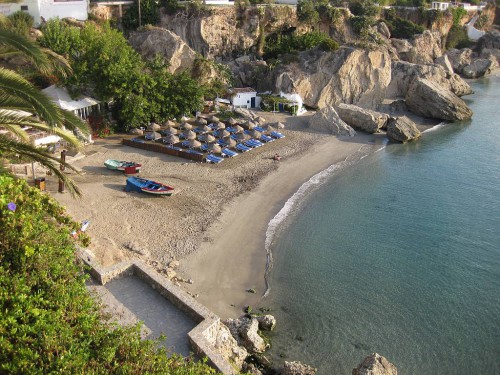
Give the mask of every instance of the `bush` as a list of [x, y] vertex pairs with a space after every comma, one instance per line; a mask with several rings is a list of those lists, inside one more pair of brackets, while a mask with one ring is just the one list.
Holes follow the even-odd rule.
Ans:
[[360, 0], [358, 1], [354, 1], [349, 4], [349, 9], [353, 15], [357, 16], [374, 17], [379, 14], [380, 8], [371, 1], [369, 0]]
[[61, 55], [68, 56], [70, 53], [78, 51], [80, 48], [79, 30], [66, 24], [56, 17], [46, 22], [42, 27], [43, 35], [40, 40], [40, 44], [44, 47], [48, 48]]
[[416, 34], [420, 34], [424, 32], [425, 28], [422, 26], [414, 23], [405, 19], [399, 18], [401, 17], [397, 17], [392, 20], [387, 22], [389, 28], [391, 32], [391, 36], [395, 38], [399, 38], [408, 39], [412, 38]]
[[375, 23], [375, 21], [372, 17], [362, 16], [354, 16], [350, 18], [351, 25], [353, 29], [353, 31], [359, 35], [363, 38], [366, 38], [369, 34], [369, 30], [371, 26]]
[[451, 12], [453, 19], [453, 25], [457, 26], [460, 25], [460, 22], [463, 17], [467, 15], [467, 11], [463, 8], [459, 7], [452, 7], [447, 9]]
[[316, 9], [315, 4], [313, 0], [299, 0], [297, 6], [297, 16], [300, 21], [309, 23], [313, 24], [319, 22], [319, 14]]
[[26, 12], [22, 11], [18, 11], [8, 16], [8, 18], [12, 25], [12, 31], [28, 37], [30, 29], [34, 26], [34, 18]]
[[136, 30], [140, 26], [151, 25], [155, 25], [160, 21], [159, 7], [158, 2], [154, 0], [140, 0], [141, 8], [141, 16], [139, 21], [139, 9], [138, 2], [134, 2], [126, 11], [122, 18], [122, 25], [126, 31], [131, 31]]
[[464, 48], [469, 47], [471, 43], [467, 35], [467, 33], [463, 26], [453, 25], [450, 30], [447, 36], [446, 43], [446, 49], [457, 48]]
[[155, 342], [140, 339], [140, 326], [124, 328], [114, 325], [107, 320], [87, 291], [85, 284], [86, 277], [76, 261], [74, 240], [70, 236], [70, 232], [78, 227], [65, 213], [63, 208], [48, 195], [28, 186], [24, 180], [19, 180], [0, 174], [0, 226], [2, 233], [0, 244], [0, 362], [0, 373], [21, 374], [46, 374], [50, 373], [127, 374], [158, 373], [177, 375], [193, 374], [212, 374], [216, 372], [201, 362], [187, 361], [178, 355], [168, 358], [164, 349], [158, 349]]
[[269, 36], [266, 40], [265, 54], [264, 55], [266, 60], [271, 58], [275, 58], [283, 54], [291, 54], [310, 49], [318, 46], [324, 50], [329, 51], [338, 49], [338, 44], [327, 35], [319, 32], [309, 32], [299, 35], [290, 34], [290, 35], [277, 34]]

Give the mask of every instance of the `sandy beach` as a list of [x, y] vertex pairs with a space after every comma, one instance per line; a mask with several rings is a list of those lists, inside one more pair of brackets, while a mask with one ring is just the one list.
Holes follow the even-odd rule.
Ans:
[[[82, 198], [73, 198], [67, 193], [58, 193], [56, 178], [48, 177], [47, 190], [66, 207], [69, 214], [77, 221], [90, 220], [88, 232], [92, 239], [91, 250], [99, 262], [106, 266], [137, 256], [153, 265], [159, 271], [165, 273], [167, 264], [173, 259], [180, 260], [179, 279], [192, 280], [193, 284], [179, 283], [201, 302], [223, 318], [240, 316], [245, 306], [265, 306], [262, 296], [265, 290], [264, 274], [266, 265], [265, 237], [268, 223], [305, 181], [330, 166], [350, 158], [356, 159], [382, 146], [386, 135], [358, 133], [355, 137], [339, 137], [310, 131], [306, 125], [311, 114], [296, 117], [260, 112], [270, 122], [282, 121], [287, 124], [283, 132], [287, 137], [215, 165], [196, 162], [121, 145], [122, 134], [99, 140], [85, 148], [85, 156], [72, 164], [82, 172], [72, 176], [84, 194]], [[132, 160], [143, 164], [140, 176], [175, 186], [177, 193], [171, 197], [160, 197], [124, 191], [126, 176], [120, 172], [107, 170], [102, 164], [107, 159]], [[281, 161], [271, 160], [275, 152], [283, 156]], [[256, 293], [248, 293], [247, 289], [254, 289]]]

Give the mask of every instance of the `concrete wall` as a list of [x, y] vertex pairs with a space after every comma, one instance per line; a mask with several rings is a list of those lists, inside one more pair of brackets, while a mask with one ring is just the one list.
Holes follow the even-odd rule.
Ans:
[[81, 260], [89, 267], [88, 271], [95, 281], [103, 285], [115, 278], [125, 276], [129, 276], [133, 275], [143, 280], [182, 311], [189, 315], [198, 325], [188, 333], [190, 343], [194, 351], [201, 356], [206, 356], [210, 365], [223, 374], [229, 374], [233, 375], [238, 373], [234, 368], [229, 361], [216, 351], [212, 344], [216, 339], [220, 318], [195, 300], [183, 290], [177, 287], [169, 280], [160, 275], [153, 269], [138, 259], [131, 262], [123, 262], [107, 268], [103, 268], [94, 261], [92, 254], [84, 249], [80, 249], [78, 254]]
[[[245, 107], [249, 109], [252, 108], [258, 108], [260, 105], [261, 98], [257, 96], [255, 91], [255, 93], [239, 93], [235, 94], [232, 98], [232, 105], [236, 107]], [[251, 107], [251, 98], [255, 98], [255, 107]]]
[[22, 9], [22, 7], [28, 7], [25, 11], [34, 17], [35, 26], [38, 26], [41, 22], [41, 16], [46, 20], [57, 17], [62, 18], [71, 17], [80, 20], [88, 20], [88, 12], [89, 0], [60, 1], [56, 0], [24, 0], [18, 3], [12, 3], [0, 4], [0, 12], [7, 16]]

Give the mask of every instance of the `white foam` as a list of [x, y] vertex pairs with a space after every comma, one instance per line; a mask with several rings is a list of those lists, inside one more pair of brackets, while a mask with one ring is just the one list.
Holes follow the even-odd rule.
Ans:
[[440, 123], [422, 132], [425, 133], [431, 132], [437, 130], [442, 127], [446, 125], [447, 123], [448, 122], [444, 121]]

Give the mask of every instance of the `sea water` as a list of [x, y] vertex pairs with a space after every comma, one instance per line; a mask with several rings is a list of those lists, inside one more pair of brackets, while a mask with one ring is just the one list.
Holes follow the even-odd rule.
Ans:
[[349, 374], [369, 353], [378, 352], [397, 366], [400, 374], [500, 374], [500, 77], [493, 77], [472, 83], [475, 94], [464, 98], [475, 113], [471, 121], [443, 125], [424, 133], [421, 140], [404, 145], [392, 144], [360, 160], [351, 168], [331, 168], [331, 177], [294, 197], [294, 212], [269, 233], [268, 244], [274, 259], [274, 266], [269, 275], [270, 293], [262, 302], [277, 317], [278, 327], [272, 338], [271, 355], [275, 361], [300, 360], [318, 368], [318, 374]]

